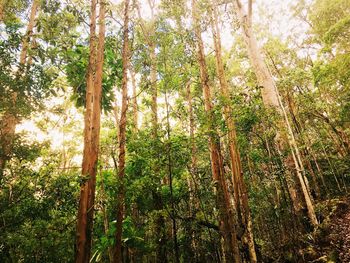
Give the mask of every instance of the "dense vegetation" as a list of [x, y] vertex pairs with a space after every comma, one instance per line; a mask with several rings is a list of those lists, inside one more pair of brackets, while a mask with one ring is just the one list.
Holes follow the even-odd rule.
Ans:
[[122, 0], [118, 1], [90, 0], [0, 0], [0, 262], [319, 262], [347, 262], [350, 258], [348, 240], [337, 247], [332, 246], [349, 230], [348, 188], [350, 180], [350, 0], [331, 0], [267, 1], [163, 0]]

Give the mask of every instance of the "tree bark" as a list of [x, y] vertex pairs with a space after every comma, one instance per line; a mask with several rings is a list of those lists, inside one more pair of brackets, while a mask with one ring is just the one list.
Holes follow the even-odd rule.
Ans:
[[152, 41], [151, 40], [149, 50], [150, 48], [150, 58], [151, 62], [150, 77], [151, 86], [152, 98], [151, 111], [152, 109], [152, 120], [153, 134], [154, 138], [157, 138], [158, 132], [158, 115], [157, 98], [158, 94], [157, 89], [157, 79], [156, 74], [157, 74], [156, 53], [156, 47], [154, 41]]
[[122, 75], [123, 73], [122, 82], [122, 100], [121, 113], [119, 125], [119, 149], [118, 172], [118, 179], [120, 182], [120, 187], [118, 195], [117, 206], [116, 236], [115, 237], [116, 243], [114, 261], [116, 263], [122, 263], [122, 226], [124, 215], [124, 206], [125, 192], [124, 188], [125, 166], [126, 140], [126, 126], [127, 120], [128, 98], [127, 90], [128, 78], [127, 74], [129, 66], [129, 0], [124, 0], [124, 14], [123, 37], [122, 60], [123, 64]]
[[[157, 98], [158, 94], [157, 75], [157, 67], [156, 44], [155, 38], [156, 28], [154, 13], [155, 2], [151, 0], [147, 0], [151, 11], [151, 24], [147, 30], [146, 27], [142, 20], [141, 15], [141, 11], [138, 5], [138, 14], [141, 21], [140, 25], [147, 42], [149, 52], [150, 60], [150, 81], [152, 101], [151, 106], [151, 110], [152, 118], [151, 122], [152, 130], [152, 139], [156, 144], [158, 140], [158, 109]], [[162, 263], [167, 262], [167, 256], [165, 244], [166, 238], [165, 223], [165, 219], [163, 215], [159, 212], [155, 221], [157, 226], [155, 230], [156, 234], [156, 262]], [[161, 194], [157, 190], [153, 190], [152, 194], [154, 202], [154, 209], [158, 211], [163, 210], [163, 202]], [[154, 154], [153, 158], [157, 159], [159, 164], [160, 158], [157, 144], [153, 153]], [[156, 163], [152, 168], [154, 175], [158, 175], [160, 170]]]
[[308, 183], [298, 147], [295, 140], [294, 135], [289, 122], [288, 117], [283, 105], [274, 80], [262, 56], [252, 29], [251, 16], [251, 10], [247, 16], [240, 0], [233, 0], [235, 11], [239, 19], [243, 33], [243, 37], [247, 48], [249, 57], [257, 78], [258, 82], [262, 87], [262, 96], [265, 106], [269, 107], [277, 111], [280, 116], [280, 120], [278, 125], [280, 129], [280, 132], [286, 132], [287, 140], [295, 166], [297, 178], [298, 178], [306, 205], [310, 222], [314, 226], [318, 224], [311, 195], [308, 187]]
[[170, 116], [169, 103], [167, 93], [165, 90], [166, 117], [167, 121], [167, 136], [168, 142], [167, 144], [168, 174], [169, 187], [170, 191], [171, 211], [172, 231], [172, 235], [173, 239], [174, 247], [175, 262], [178, 263], [180, 262], [180, 254], [178, 242], [177, 237], [177, 229], [176, 216], [176, 212], [173, 193], [173, 172], [172, 163], [171, 146], [172, 148], [171, 141], [171, 137]]
[[[194, 217], [195, 213], [199, 208], [199, 203], [195, 195], [196, 193], [196, 185], [195, 187], [197, 176], [197, 149], [195, 139], [195, 126], [192, 101], [191, 84], [190, 80], [186, 85], [186, 99], [188, 104], [189, 122], [189, 133], [191, 153], [191, 162], [189, 171], [190, 175], [187, 180], [188, 185], [189, 189], [189, 211], [190, 217]], [[197, 262], [198, 258], [197, 246], [196, 233], [195, 229], [191, 228], [191, 251], [195, 259], [194, 261]]]
[[234, 188], [234, 195], [236, 210], [238, 214], [239, 222], [245, 230], [245, 238], [249, 253], [250, 262], [257, 262], [257, 258], [256, 254], [252, 229], [252, 224], [248, 201], [248, 196], [246, 186], [244, 181], [240, 155], [237, 144], [236, 134], [236, 130], [233, 118], [233, 110], [230, 101], [230, 97], [228, 83], [225, 75], [224, 66], [222, 59], [221, 37], [218, 25], [218, 17], [216, 3], [212, 2], [213, 11], [212, 28], [215, 52], [216, 64], [217, 73], [220, 85], [220, 91], [224, 101], [224, 108], [223, 106], [225, 120], [228, 130], [229, 150], [231, 161], [231, 166], [232, 180]]
[[302, 159], [305, 163], [311, 176], [314, 190], [317, 198], [320, 198], [320, 190], [316, 175], [311, 164], [308, 151], [308, 141], [304, 139], [304, 131], [298, 120], [297, 115], [297, 110], [295, 106], [294, 100], [292, 96], [288, 91], [287, 96], [287, 100], [290, 116], [291, 114], [292, 120], [292, 124], [294, 124], [294, 129], [296, 134], [299, 138], [303, 145], [306, 145], [306, 149], [305, 149], [301, 151]]
[[90, 47], [89, 62], [87, 76], [86, 101], [86, 107], [84, 119], [84, 145], [82, 171], [83, 181], [81, 188], [78, 213], [77, 226], [77, 234], [76, 255], [75, 262], [88, 263], [90, 259], [92, 240], [92, 236], [94, 209], [96, 178], [97, 166], [99, 147], [100, 124], [101, 106], [102, 80], [103, 71], [104, 53], [105, 25], [105, 2], [100, 2], [99, 21], [99, 28], [98, 45], [96, 50], [96, 0], [92, 0], [91, 5], [90, 40]]
[[211, 100], [210, 88], [209, 83], [209, 78], [205, 59], [203, 43], [200, 28], [200, 17], [198, 13], [195, 0], [192, 0], [192, 14], [194, 25], [194, 29], [198, 51], [197, 56], [200, 69], [200, 78], [203, 91], [205, 109], [209, 126], [209, 145], [212, 173], [213, 178], [215, 185], [217, 202], [219, 213], [220, 227], [220, 231], [224, 239], [224, 249], [227, 262], [241, 262], [237, 237], [236, 233], [235, 222], [233, 214], [233, 208], [231, 205], [224, 174], [223, 162], [220, 149], [220, 143], [214, 122], [213, 107]]
[[138, 111], [137, 94], [137, 89], [135, 77], [135, 73], [133, 70], [129, 70], [132, 84], [132, 99], [133, 117], [133, 133], [135, 133], [136, 135], [138, 128]]
[[76, 239], [76, 249], [75, 262], [87, 262], [90, 260], [86, 258], [87, 250], [87, 221], [88, 199], [90, 178], [91, 164], [90, 154], [91, 150], [91, 134], [92, 118], [93, 104], [94, 82], [94, 77], [96, 69], [96, 0], [91, 0], [91, 7], [90, 30], [90, 42], [89, 46], [90, 50], [89, 57], [89, 63], [87, 71], [86, 101], [84, 117], [84, 144], [82, 168], [82, 173], [83, 181], [81, 185], [80, 196], [77, 220]]
[[[11, 157], [13, 149], [13, 145], [15, 137], [15, 130], [17, 125], [20, 121], [20, 117], [16, 112], [18, 93], [14, 91], [10, 94], [11, 100], [10, 108], [6, 111], [2, 117], [0, 125], [1, 151], [0, 149], [0, 181], [3, 176], [4, 168], [5, 170], [6, 163]], [[39, 0], [33, 0], [30, 12], [29, 20], [27, 25], [26, 32], [22, 40], [22, 45], [19, 60], [19, 68], [16, 73], [16, 78], [20, 78], [23, 72], [23, 68], [26, 64], [26, 60], [31, 38], [33, 34], [33, 30], [35, 25], [35, 20], [37, 12], [39, 8]], [[2, 4], [6, 4], [3, 1]]]

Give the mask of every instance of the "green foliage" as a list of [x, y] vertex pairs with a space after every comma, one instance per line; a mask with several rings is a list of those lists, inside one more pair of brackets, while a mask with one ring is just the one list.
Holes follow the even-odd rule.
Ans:
[[17, 24], [20, 20], [20, 16], [23, 11], [28, 7], [28, 1], [26, 0], [7, 0], [2, 2], [3, 6], [3, 20], [6, 25]]
[[[6, 33], [6, 38], [0, 40], [0, 66], [1, 70], [0, 75], [0, 80], [1, 84], [0, 91], [3, 95], [0, 100], [0, 112], [11, 111], [16, 111], [16, 113], [22, 116], [28, 116], [34, 110], [39, 110], [42, 106], [43, 99], [47, 98], [50, 94], [51, 82], [58, 74], [48, 66], [36, 62], [36, 58], [33, 53], [33, 64], [26, 66], [20, 65], [18, 59], [19, 51], [22, 37], [19, 31], [22, 27], [18, 24], [5, 27]], [[12, 105], [12, 95], [15, 91], [17, 94], [17, 98], [16, 105]]]
[[350, 35], [349, 26], [349, 18], [350, 4], [349, 0], [337, 0], [330, 2], [326, 0], [318, 0], [313, 3], [312, 10], [310, 13], [310, 19], [312, 22], [314, 27], [315, 33], [319, 35], [327, 44], [331, 45], [333, 44], [348, 45], [348, 39]]
[[[169, 262], [175, 262], [173, 227], [174, 221], [181, 262], [223, 262], [222, 243], [208, 144], [208, 135], [214, 135], [220, 145], [229, 193], [233, 195], [231, 173], [232, 166], [228, 146], [228, 130], [223, 114], [224, 105], [232, 105], [238, 145], [253, 223], [254, 235], [259, 254], [259, 262], [300, 262], [305, 255], [314, 261], [318, 251], [311, 245], [313, 237], [304, 210], [296, 211], [292, 205], [291, 186], [298, 188], [291, 154], [284, 131], [276, 130], [280, 126], [278, 113], [263, 106], [260, 87], [239, 33], [235, 31], [231, 50], [222, 49], [226, 76], [229, 83], [229, 99], [220, 94], [214, 54], [208, 42], [210, 33], [209, 1], [199, 2], [203, 20], [201, 24], [205, 46], [213, 106], [211, 120], [205, 110], [194, 35], [186, 2], [164, 0], [158, 8], [153, 21], [144, 20], [146, 30], [155, 27], [155, 35], [145, 35], [135, 14], [131, 14], [131, 68], [136, 78], [139, 121], [138, 127], [134, 127], [132, 112], [133, 99], [129, 93], [127, 120], [125, 178], [118, 178], [118, 164], [119, 146], [117, 124], [121, 115], [115, 103], [122, 76], [121, 46], [123, 41], [118, 23], [120, 19], [119, 6], [108, 9], [106, 41], [104, 55], [102, 105], [103, 109], [94, 219], [92, 262], [108, 262], [109, 250], [115, 245], [116, 219], [116, 206], [121, 190], [125, 190], [125, 214], [122, 239], [123, 251], [135, 262], [154, 261], [160, 246], [166, 250]], [[19, 65], [19, 57], [28, 3], [20, 0], [6, 0], [5, 21], [1, 24], [0, 55], [0, 118], [6, 110], [24, 118], [38, 119], [36, 126], [45, 134], [54, 133], [53, 141], [38, 142], [25, 132], [16, 133], [13, 150], [0, 182], [0, 262], [72, 262], [74, 258], [75, 227], [80, 183], [88, 178], [80, 175], [80, 161], [83, 127], [82, 108], [85, 104], [86, 78], [89, 55], [88, 25], [89, 7], [86, 2], [42, 1], [28, 54], [33, 62], [28, 66]], [[307, 10], [307, 16], [302, 18], [312, 26], [305, 35], [289, 31], [287, 40], [261, 31], [264, 58], [275, 79], [299, 149], [313, 193], [312, 171], [315, 175], [322, 194], [314, 200], [321, 203], [316, 209], [319, 221], [329, 221], [327, 214], [335, 212], [321, 200], [343, 195], [350, 182], [349, 165], [350, 107], [349, 0], [314, 0], [310, 10], [303, 0], [298, 3], [299, 11]], [[150, 44], [154, 44], [156, 57], [158, 104], [158, 125], [153, 128], [151, 108], [152, 104]], [[223, 25], [230, 25], [235, 18], [220, 5], [219, 11]], [[190, 137], [190, 120], [187, 87], [191, 90], [194, 137]], [[264, 27], [267, 14], [262, 14], [260, 26]], [[18, 93], [16, 105], [12, 105], [12, 96]], [[315, 235], [324, 235], [322, 224]], [[246, 230], [237, 225], [238, 236]]]
[[21, 157], [17, 154], [10, 167], [11, 171], [1, 184], [0, 193], [0, 212], [2, 216], [2, 220], [0, 226], [1, 231], [0, 236], [0, 258], [1, 262], [60, 262], [72, 262], [74, 242], [75, 209], [78, 191], [77, 174], [58, 169], [58, 163], [53, 156], [43, 156], [44, 150], [47, 146], [41, 144], [40, 147], [36, 146], [29, 146], [25, 152], [21, 151]]
[[[76, 45], [65, 53], [66, 61], [67, 59], [66, 72], [68, 81], [74, 89], [72, 97], [78, 107], [85, 106], [86, 82], [86, 78], [89, 56], [89, 51], [87, 46], [81, 45]], [[104, 55], [104, 71], [102, 87], [102, 108], [106, 111], [110, 111], [112, 108], [112, 103], [114, 99], [114, 92], [113, 88], [117, 85], [121, 83], [122, 67], [122, 61], [119, 53], [117, 49], [117, 44], [118, 38], [117, 38], [111, 36], [106, 38], [106, 41]]]

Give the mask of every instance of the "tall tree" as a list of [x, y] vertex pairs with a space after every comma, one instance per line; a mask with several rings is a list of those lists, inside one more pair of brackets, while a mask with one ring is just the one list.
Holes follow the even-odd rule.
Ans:
[[[160, 173], [160, 169], [158, 165], [160, 162], [160, 156], [158, 146], [158, 100], [157, 66], [157, 59], [156, 48], [157, 44], [156, 37], [156, 18], [155, 14], [156, 2], [155, 0], [148, 0], [151, 16], [149, 24], [147, 27], [141, 17], [140, 7], [138, 5], [138, 13], [140, 20], [140, 25], [148, 47], [150, 72], [149, 79], [152, 99], [151, 104], [151, 113], [152, 119], [151, 124], [152, 134], [152, 138], [155, 143], [155, 146], [153, 150], [153, 158], [157, 161], [152, 166], [152, 171], [155, 176], [158, 177]], [[161, 211], [163, 208], [163, 202], [161, 194], [155, 189], [152, 193], [154, 201], [154, 207], [158, 212], [156, 223], [156, 241], [157, 245], [156, 252], [156, 262], [167, 262], [166, 248], [164, 243], [166, 239], [165, 226], [165, 219]]]
[[[18, 93], [14, 90], [11, 95], [10, 106], [8, 110], [4, 113], [1, 119], [0, 126], [1, 152], [0, 150], [0, 178], [2, 177], [6, 163], [11, 157], [15, 135], [16, 126], [20, 123], [21, 117], [17, 114], [16, 109], [17, 107]], [[28, 48], [29, 48], [31, 39], [33, 34], [33, 30], [35, 26], [35, 21], [39, 6], [39, 0], [33, 0], [30, 11], [30, 15], [25, 34], [23, 37], [21, 51], [19, 57], [19, 65], [16, 74], [16, 78], [21, 78], [21, 74], [22, 75], [27, 62]], [[1, 2], [4, 4], [6, 2]]]
[[99, 33], [97, 42], [96, 40], [96, 8], [97, 4], [96, 0], [91, 0], [90, 45], [89, 61], [87, 73], [86, 104], [84, 119], [84, 145], [82, 171], [83, 181], [81, 187], [77, 223], [76, 257], [75, 262], [90, 262], [94, 210], [94, 206], [96, 179], [99, 145], [101, 105], [102, 86], [104, 55], [105, 29], [105, 2], [100, 1], [99, 20]]
[[314, 225], [318, 224], [310, 191], [308, 187], [308, 183], [298, 147], [289, 121], [288, 116], [284, 107], [275, 82], [269, 69], [263, 58], [261, 51], [258, 46], [258, 44], [252, 28], [252, 0], [248, 0], [248, 11], [246, 12], [240, 0], [234, 0], [235, 11], [239, 19], [241, 28], [242, 28], [244, 41], [247, 49], [250, 60], [259, 83], [262, 87], [262, 97], [265, 105], [277, 111], [280, 117], [279, 125], [280, 133], [285, 132], [287, 137], [287, 144], [290, 148], [297, 175], [301, 188], [304, 200], [305, 200], [310, 221]]
[[220, 231], [224, 239], [224, 244], [226, 260], [229, 262], [241, 262], [234, 217], [225, 177], [222, 157], [220, 147], [220, 141], [214, 122], [213, 108], [207, 68], [204, 51], [204, 47], [201, 34], [200, 23], [200, 16], [197, 8], [197, 4], [195, 0], [192, 0], [192, 13], [194, 30], [197, 44], [197, 57], [200, 70], [200, 79], [202, 87], [205, 107], [209, 129], [209, 147], [213, 180], [215, 184], [216, 190], [217, 203], [219, 211]]
[[124, 206], [125, 192], [124, 188], [125, 166], [126, 138], [127, 108], [128, 110], [128, 88], [127, 86], [128, 82], [129, 56], [129, 0], [124, 0], [124, 15], [123, 36], [122, 59], [123, 66], [122, 73], [122, 100], [121, 113], [119, 125], [119, 149], [118, 172], [118, 176], [120, 183], [120, 187], [118, 195], [117, 204], [116, 241], [115, 253], [114, 260], [115, 263], [119, 263], [123, 262], [122, 257], [122, 226], [124, 214]]
[[137, 92], [137, 88], [136, 83], [135, 74], [134, 70], [129, 70], [130, 75], [131, 79], [132, 87], [132, 98], [133, 124], [133, 133], [136, 134], [138, 129], [138, 107], [137, 96], [138, 98]]
[[230, 97], [228, 83], [225, 75], [224, 64], [222, 58], [221, 38], [218, 23], [218, 15], [216, 3], [212, 1], [212, 27], [217, 73], [220, 85], [220, 90], [224, 103], [223, 111], [226, 124], [228, 130], [229, 150], [231, 161], [231, 170], [234, 189], [235, 202], [236, 210], [238, 214], [239, 222], [244, 229], [246, 242], [247, 243], [250, 257], [250, 262], [257, 262], [257, 258], [256, 254], [252, 229], [252, 222], [249, 208], [247, 191], [243, 176], [240, 154], [237, 144], [236, 134], [236, 130], [233, 118], [233, 110], [230, 101]]

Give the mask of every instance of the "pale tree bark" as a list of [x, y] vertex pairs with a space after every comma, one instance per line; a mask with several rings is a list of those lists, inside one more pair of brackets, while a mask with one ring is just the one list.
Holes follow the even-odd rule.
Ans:
[[[138, 104], [137, 99], [138, 95], [137, 92], [137, 88], [135, 76], [135, 72], [130, 62], [129, 69], [129, 75], [131, 80], [132, 88], [132, 96], [131, 100], [129, 97], [129, 99], [132, 105], [132, 135], [131, 135], [135, 141], [137, 139], [138, 127], [138, 119], [139, 121], [138, 114]], [[136, 202], [131, 203], [131, 213], [133, 222], [139, 222], [139, 218], [138, 207]], [[134, 262], [135, 258], [138, 258], [138, 253], [139, 253], [137, 249], [130, 249], [130, 262]]]
[[192, 100], [191, 85], [191, 81], [189, 81], [186, 85], [186, 99], [188, 104], [189, 122], [189, 136], [190, 138], [191, 156], [190, 173], [192, 178], [189, 178], [188, 183], [190, 191], [190, 198], [191, 214], [194, 209], [198, 208], [198, 204], [195, 199], [194, 192], [194, 186], [196, 178], [198, 163], [197, 156], [197, 148], [195, 140], [195, 121], [194, 117]]
[[211, 3], [213, 8], [212, 17], [212, 26], [216, 63], [217, 73], [220, 85], [220, 91], [224, 101], [224, 106], [223, 108], [226, 125], [228, 129], [229, 150], [231, 162], [231, 169], [234, 192], [236, 210], [238, 214], [239, 222], [245, 230], [245, 243], [247, 244], [250, 258], [250, 262], [257, 262], [252, 227], [252, 223], [248, 201], [248, 195], [243, 176], [243, 172], [241, 162], [240, 155], [237, 144], [236, 130], [233, 118], [233, 110], [230, 101], [230, 97], [228, 83], [225, 75], [224, 66], [222, 58], [221, 38], [218, 23], [218, 15], [215, 1]]
[[[199, 202], [195, 196], [196, 188], [195, 186], [197, 177], [197, 148], [195, 140], [195, 121], [194, 117], [192, 100], [191, 85], [191, 80], [186, 83], [186, 99], [188, 104], [189, 122], [189, 133], [191, 153], [190, 176], [187, 181], [190, 193], [189, 198], [189, 211], [190, 217], [195, 217], [195, 212], [199, 207]], [[196, 230], [191, 230], [191, 241], [192, 251], [196, 259], [198, 258], [196, 234]]]
[[305, 175], [305, 171], [299, 150], [287, 114], [283, 105], [276, 85], [271, 73], [268, 68], [263, 58], [261, 51], [258, 46], [252, 27], [252, 0], [249, 0], [248, 5], [249, 10], [247, 14], [240, 0], [233, 0], [235, 11], [239, 19], [241, 27], [243, 32], [243, 36], [250, 60], [259, 84], [262, 86], [262, 96], [265, 106], [269, 107], [277, 111], [280, 117], [280, 121], [278, 125], [281, 132], [285, 132], [287, 137], [287, 142], [290, 148], [292, 157], [294, 163], [297, 176], [307, 208], [309, 219], [312, 225], [317, 225], [318, 223], [314, 209], [313, 201], [310, 192], [307, 179]]
[[[152, 123], [152, 138], [155, 143], [158, 139], [158, 108], [157, 99], [158, 95], [157, 74], [157, 67], [156, 44], [155, 33], [156, 35], [156, 28], [154, 12], [155, 6], [155, 0], [148, 0], [149, 8], [150, 6], [151, 14], [150, 24], [147, 28], [143, 21], [141, 15], [140, 7], [138, 5], [138, 15], [140, 19], [140, 25], [144, 36], [147, 43], [150, 59], [150, 82], [152, 101], [151, 105]], [[157, 245], [156, 252], [156, 262], [162, 263], [167, 261], [167, 253], [165, 245], [166, 238], [165, 225], [165, 218], [160, 212], [157, 216], [155, 233], [156, 231], [156, 241]], [[152, 192], [154, 203], [154, 208], [159, 211], [163, 209], [163, 202], [161, 194], [156, 190]], [[153, 172], [155, 175], [159, 174], [159, 168], [156, 163], [152, 168]], [[159, 160], [160, 158], [159, 153], [157, 148], [154, 152], [154, 158]]]
[[138, 129], [138, 113], [137, 90], [136, 82], [135, 77], [135, 73], [134, 71], [130, 69], [129, 71], [131, 79], [132, 87], [132, 98], [133, 124], [133, 133], [136, 134]]
[[171, 142], [171, 136], [170, 115], [170, 110], [168, 96], [166, 90], [165, 93], [166, 114], [167, 124], [167, 137], [168, 141], [167, 146], [167, 158], [168, 164], [167, 162], [168, 170], [168, 178], [170, 193], [171, 211], [172, 231], [171, 231], [173, 239], [174, 254], [175, 258], [174, 259], [176, 263], [180, 263], [180, 254], [177, 236], [176, 210], [175, 207], [173, 191], [173, 168], [171, 150], [172, 147]]
[[226, 182], [225, 177], [222, 156], [221, 157], [220, 143], [214, 122], [213, 107], [211, 100], [211, 95], [209, 83], [209, 78], [205, 59], [204, 48], [200, 28], [200, 17], [197, 10], [197, 5], [195, 0], [192, 0], [192, 13], [194, 28], [198, 51], [197, 56], [200, 69], [200, 77], [203, 93], [206, 115], [207, 113], [207, 119], [209, 126], [209, 145], [212, 173], [213, 179], [215, 184], [216, 190], [217, 203], [219, 212], [220, 230], [224, 240], [224, 251], [227, 262], [241, 262], [234, 217]]
[[151, 14], [150, 25], [146, 27], [146, 26], [142, 19], [140, 8], [139, 5], [137, 10], [140, 21], [140, 25], [144, 36], [148, 46], [150, 62], [150, 81], [152, 101], [151, 105], [152, 117], [153, 136], [156, 138], [158, 133], [158, 111], [157, 98], [158, 94], [157, 81], [157, 60], [156, 53], [155, 30], [155, 18], [154, 14], [155, 2], [154, 0], [148, 0], [149, 8], [150, 6]]
[[[16, 112], [18, 93], [13, 91], [10, 95], [11, 99], [9, 108], [3, 115], [1, 119], [0, 126], [1, 149], [0, 152], [0, 179], [2, 178], [4, 170], [6, 165], [6, 161], [10, 159], [13, 150], [13, 146], [15, 135], [15, 131], [16, 127], [20, 122], [20, 117]], [[23, 68], [27, 63], [26, 61], [28, 50], [35, 25], [35, 20], [39, 7], [39, 0], [33, 0], [30, 12], [29, 20], [27, 25], [26, 32], [22, 40], [22, 45], [19, 60], [19, 68], [16, 73], [16, 78], [20, 78], [23, 72]], [[2, 4], [5, 4], [4, 0], [0, 0]]]
[[294, 123], [294, 128], [296, 135], [303, 145], [307, 146], [306, 147], [305, 149], [301, 151], [301, 155], [302, 159], [306, 165], [307, 168], [310, 173], [313, 185], [313, 188], [315, 191], [316, 198], [320, 198], [321, 195], [319, 186], [316, 175], [310, 161], [309, 144], [308, 140], [305, 140], [304, 131], [298, 119], [297, 114], [298, 113], [296, 108], [295, 105], [293, 97], [290, 93], [287, 93], [287, 100], [289, 112], [291, 116], [292, 122], [293, 125]]
[[[155, 44], [152, 40], [150, 47], [150, 58], [151, 62], [150, 77], [151, 86], [152, 94], [152, 102], [151, 106], [152, 114], [152, 120], [153, 134], [154, 138], [157, 138], [158, 132], [158, 111], [157, 98], [158, 94], [157, 87], [157, 78], [156, 76], [157, 72], [156, 53], [156, 49]], [[154, 32], [152, 35], [154, 36]]]
[[114, 263], [123, 263], [122, 252], [122, 226], [124, 215], [124, 206], [125, 192], [124, 188], [125, 166], [126, 140], [126, 127], [127, 119], [128, 99], [128, 95], [127, 91], [129, 62], [129, 0], [124, 0], [124, 15], [123, 36], [122, 59], [123, 64], [122, 75], [122, 100], [121, 113], [119, 125], [119, 149], [118, 172], [118, 179], [120, 182], [120, 187], [117, 200], [116, 231], [115, 239], [116, 243], [115, 248]]
[[101, 104], [102, 82], [104, 55], [105, 27], [105, 2], [100, 2], [99, 21], [99, 30], [98, 43], [96, 40], [96, 0], [92, 0], [91, 5], [90, 40], [90, 47], [89, 62], [87, 74], [86, 105], [84, 120], [84, 145], [82, 169], [83, 182], [81, 186], [77, 223], [77, 233], [75, 262], [88, 263], [90, 259], [92, 240], [92, 236], [94, 209], [96, 179], [99, 145], [100, 126]]

